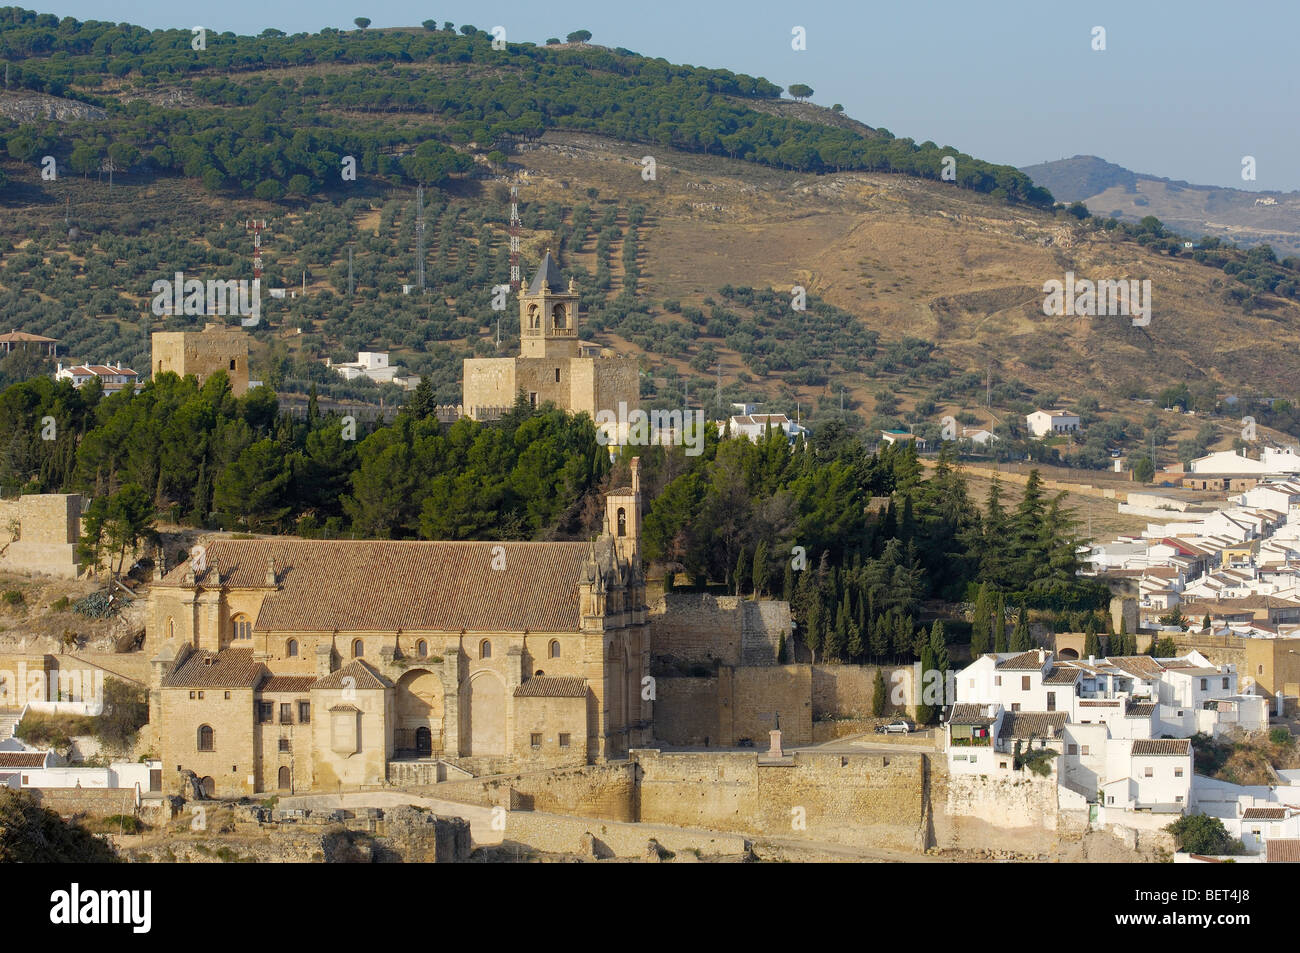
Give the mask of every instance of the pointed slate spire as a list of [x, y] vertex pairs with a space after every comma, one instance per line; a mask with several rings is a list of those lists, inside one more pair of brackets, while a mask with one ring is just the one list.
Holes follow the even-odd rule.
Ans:
[[566, 289], [557, 264], [548, 249], [529, 288], [529, 294], [533, 295], [548, 291], [552, 293], [563, 293]]

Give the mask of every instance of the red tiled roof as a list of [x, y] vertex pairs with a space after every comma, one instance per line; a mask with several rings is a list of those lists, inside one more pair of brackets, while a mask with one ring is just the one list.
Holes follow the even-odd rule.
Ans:
[[1044, 664], [1044, 657], [1039, 654], [1039, 650], [1030, 650], [1000, 661], [996, 665], [997, 669], [1031, 671], [1041, 670]]
[[1266, 841], [1266, 863], [1300, 863], [1300, 838], [1271, 838]]
[[162, 682], [162, 688], [254, 688], [266, 674], [265, 666], [260, 662], [254, 660], [251, 650], [237, 649], [227, 649], [217, 653], [204, 650], [195, 650]]
[[1184, 756], [1190, 753], [1190, 739], [1135, 739], [1132, 744], [1131, 755], [1167, 755]]
[[0, 752], [0, 768], [44, 768], [47, 752]]
[[1244, 810], [1243, 815], [1243, 819], [1252, 820], [1285, 820], [1287, 815], [1287, 810], [1283, 807], [1252, 807]]
[[1005, 712], [999, 734], [999, 738], [1025, 739], [1030, 738], [1059, 738], [1069, 716], [1066, 712], [1021, 712]]
[[514, 690], [514, 697], [554, 697], [585, 698], [587, 694], [586, 679], [574, 676], [535, 676], [522, 684]]
[[[208, 569], [198, 577], [200, 586], [219, 569], [223, 585], [232, 588], [264, 588], [268, 563], [274, 557], [280, 589], [265, 598], [254, 627], [255, 631], [395, 631], [401, 629], [502, 632], [535, 631], [576, 631], [580, 625], [578, 583], [590, 550], [589, 543], [345, 541], [279, 539], [217, 540], [205, 546]], [[158, 586], [183, 586], [188, 562], [173, 569]]]
[[284, 692], [299, 693], [309, 691], [317, 681], [317, 677], [313, 675], [306, 676], [292, 675], [269, 676], [259, 687], [259, 691], [263, 693], [274, 692]]
[[[329, 690], [350, 688], [358, 690], [392, 688], [394, 683], [378, 673], [360, 659], [356, 659], [332, 673], [317, 680], [312, 686], [312, 690]], [[352, 682], [345, 682], [349, 677]]]

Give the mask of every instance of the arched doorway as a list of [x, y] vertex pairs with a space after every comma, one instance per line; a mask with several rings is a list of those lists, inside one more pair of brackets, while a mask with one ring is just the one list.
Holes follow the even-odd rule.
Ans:
[[281, 766], [278, 771], [278, 790], [283, 791], [289, 791], [291, 788], [291, 772], [289, 766]]
[[201, 786], [206, 798], [211, 798], [215, 797], [215, 780], [210, 776], [205, 776], [201, 781]]
[[466, 687], [465, 718], [465, 736], [468, 743], [465, 747], [468, 755], [473, 756], [505, 755], [506, 751], [505, 726], [505, 708], [506, 704], [505, 687], [499, 676], [492, 672], [480, 672], [471, 677]]
[[1058, 654], [1058, 658], [1061, 660], [1075, 660], [1079, 659], [1079, 652], [1072, 648], [1062, 648]]
[[421, 667], [407, 672], [398, 681], [395, 692], [395, 723], [394, 748], [396, 757], [428, 757], [443, 749], [444, 698], [441, 678]]

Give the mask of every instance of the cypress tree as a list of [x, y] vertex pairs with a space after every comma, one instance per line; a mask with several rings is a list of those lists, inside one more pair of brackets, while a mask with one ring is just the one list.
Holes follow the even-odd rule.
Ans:
[[1019, 610], [1018, 619], [1010, 643], [1009, 650], [1013, 652], [1024, 652], [1032, 649], [1032, 644], [1029, 627], [1027, 607], [1023, 603]]
[[987, 583], [983, 583], [980, 587], [975, 605], [971, 636], [970, 650], [972, 661], [976, 660], [990, 650], [991, 641], [990, 636], [990, 619], [992, 612], [991, 601]]
[[886, 623], [886, 617], [878, 615], [873, 618], [870, 624], [870, 651], [874, 660], [883, 660], [890, 652], [890, 635]]
[[950, 658], [946, 643], [945, 631], [941, 621], [937, 620], [933, 623], [930, 633], [930, 648], [934, 658], [935, 667], [939, 670], [946, 673], [950, 667]]
[[743, 588], [745, 577], [749, 568], [749, 564], [744, 547], [742, 546], [739, 552], [734, 574], [735, 595], [739, 596], [743, 594]]
[[782, 592], [782, 598], [789, 602], [793, 597], [796, 585], [794, 575], [794, 571], [791, 558], [784, 560], [784, 574]]
[[873, 684], [872, 705], [872, 717], [881, 717], [884, 713], [887, 699], [886, 690], [886, 686], [882, 670], [877, 667]]
[[922, 647], [920, 657], [922, 678], [921, 684], [916, 686], [918, 696], [915, 700], [916, 717], [918, 725], [930, 724], [935, 715], [936, 708], [929, 700], [933, 692], [932, 688], [927, 692], [927, 685], [933, 685], [933, 676], [928, 674], [936, 669], [933, 654], [928, 643]]
[[1100, 648], [1097, 634], [1092, 631], [1085, 633], [1084, 650], [1084, 658], [1100, 656]]
[[753, 598], [757, 599], [763, 594], [767, 587], [769, 570], [768, 563], [768, 547], [766, 541], [761, 541], [757, 544], [754, 554], [752, 572]]
[[994, 653], [1004, 653], [1008, 651], [1008, 644], [1006, 628], [1005, 599], [1003, 594], [999, 593], [993, 633], [994, 645]]
[[1209, 613], [1207, 612], [1203, 618], [1202, 627], [1202, 631], [1209, 631], [1212, 627], [1212, 621]]
[[823, 613], [820, 594], [819, 590], [814, 590], [809, 609], [804, 635], [804, 641], [808, 646], [811, 653], [813, 663], [817, 663], [817, 656], [822, 646], [822, 617]]

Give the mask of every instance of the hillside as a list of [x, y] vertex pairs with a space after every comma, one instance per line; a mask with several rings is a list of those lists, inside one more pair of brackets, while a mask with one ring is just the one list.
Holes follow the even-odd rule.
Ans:
[[1136, 222], [1149, 215], [1159, 218], [1165, 225], [1192, 238], [1211, 235], [1243, 245], [1269, 244], [1280, 254], [1300, 254], [1300, 193], [1256, 192], [1195, 184], [1134, 172], [1094, 156], [1077, 156], [1021, 168], [1038, 186], [1048, 189], [1060, 202], [1082, 201], [1094, 215]]
[[[23, 92], [22, 123], [0, 124], [9, 155], [0, 238], [0, 302], [14, 327], [60, 338], [66, 357], [147, 366], [149, 331], [198, 325], [198, 319], [149, 315], [150, 284], [179, 270], [202, 278], [249, 276], [253, 244], [245, 219], [267, 218], [265, 285], [303, 292], [269, 301], [255, 336], [253, 374], [276, 388], [401, 400], [401, 394], [342, 382], [319, 362], [377, 348], [432, 381], [439, 401], [457, 402], [462, 358], [516, 352], [517, 315], [490, 309], [491, 287], [508, 280], [508, 183], [519, 183], [526, 273], [549, 246], [582, 287], [587, 337], [643, 358], [643, 392], [652, 403], [763, 401], [816, 422], [838, 418], [841, 404], [861, 426], [911, 426], [934, 437], [945, 414], [975, 426], [1014, 422], [1035, 405], [1087, 402], [1095, 437], [1090, 447], [1059, 447], [1106, 466], [1108, 446], [1140, 450], [1155, 436], [1161, 463], [1170, 463], [1180, 442], [1227, 446], [1240, 429], [1239, 411], [1208, 422], [1150, 405], [1164, 390], [1190, 385], [1203, 416], [1223, 396], [1292, 396], [1300, 362], [1295, 319], [1300, 265], [1218, 247], [1183, 255], [1181, 239], [1156, 227], [1125, 231], [1054, 208], [1023, 174], [926, 143], [918, 145], [812, 104], [787, 101], [766, 80], [671, 65], [619, 50], [515, 46], [499, 55], [484, 37], [417, 30], [326, 34], [305, 38], [211, 38], [214, 66], [168, 52], [189, 34], [147, 35], [156, 47], [115, 65], [76, 44], [69, 57], [91, 72], [67, 73], [64, 61], [16, 49], [24, 30], [10, 29], [0, 39], [24, 63], [18, 77], [66, 106]], [[1050, 318], [1043, 315], [1043, 283], [1072, 271], [1081, 277], [1152, 280], [1153, 319], [1145, 328], [1121, 318]], [[426, 295], [402, 293], [415, 279], [415, 185], [424, 180]], [[86, 171], [45, 182], [30, 157], [45, 149]], [[86, 158], [110, 140], [132, 147], [111, 174]], [[332, 180], [341, 148], [357, 150], [357, 182]], [[938, 178], [938, 157], [957, 156], [957, 182]], [[807, 288], [808, 309], [790, 308], [793, 286]], [[646, 154], [657, 159], [654, 180], [642, 176]], [[649, 125], [652, 108], [677, 121]]]

